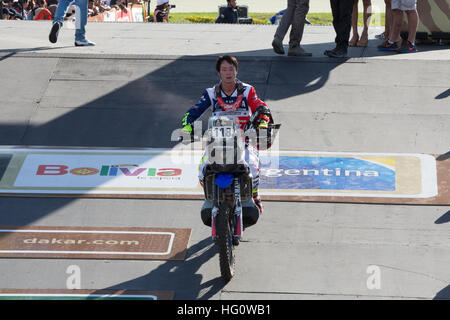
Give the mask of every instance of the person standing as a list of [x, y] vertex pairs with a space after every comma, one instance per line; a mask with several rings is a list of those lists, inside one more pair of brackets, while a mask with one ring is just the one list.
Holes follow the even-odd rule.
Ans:
[[215, 23], [229, 23], [234, 24], [238, 23], [238, 19], [237, 2], [236, 0], [227, 0], [227, 6], [225, 9], [219, 16], [216, 20]]
[[[88, 0], [75, 0], [75, 4], [77, 8], [76, 20], [75, 23], [76, 27], [75, 36], [75, 46], [94, 46], [96, 43], [87, 40], [85, 35], [86, 33], [85, 27], [87, 23], [88, 13]], [[69, 6], [73, 0], [59, 0], [59, 2], [54, 16], [53, 21], [52, 27], [49, 36], [49, 41], [56, 44], [59, 31], [63, 25], [64, 17]]]
[[385, 4], [385, 30], [384, 32], [380, 34], [375, 36], [376, 40], [377, 39], [387, 40], [389, 36], [390, 32], [390, 27], [392, 23], [392, 17], [391, 0], [384, 0]]
[[330, 0], [333, 18], [333, 24], [336, 34], [335, 42], [336, 46], [334, 49], [325, 51], [324, 54], [332, 58], [343, 58], [347, 57], [347, 52], [349, 44], [350, 33], [352, 24], [352, 15], [354, 0]]
[[360, 38], [358, 32], [358, 4], [359, 0], [355, 0], [354, 3], [352, 17], [352, 22], [353, 36], [349, 42], [349, 46], [366, 47], [368, 43], [368, 30], [372, 13], [372, 7], [371, 0], [362, 0], [363, 4], [363, 23], [364, 27]]
[[169, 0], [158, 0], [157, 2], [157, 6], [155, 7], [154, 16], [154, 22], [162, 22], [167, 23], [169, 20], [171, 5], [169, 4]]
[[272, 43], [272, 46], [276, 54], [285, 54], [282, 42], [290, 26], [291, 30], [289, 38], [289, 43], [288, 56], [311, 56], [312, 54], [304, 50], [300, 45], [302, 39], [306, 17], [309, 10], [309, 0], [287, 0], [287, 9], [283, 14], [279, 25], [275, 33]]
[[[393, 51], [401, 53], [412, 53], [417, 52], [415, 41], [419, 20], [417, 9], [417, 0], [392, 0], [392, 4], [393, 20], [389, 37], [384, 43], [378, 46], [378, 50], [383, 51]], [[406, 46], [398, 46], [403, 42], [400, 34], [403, 22], [403, 13], [406, 13], [408, 21], [408, 39]]]

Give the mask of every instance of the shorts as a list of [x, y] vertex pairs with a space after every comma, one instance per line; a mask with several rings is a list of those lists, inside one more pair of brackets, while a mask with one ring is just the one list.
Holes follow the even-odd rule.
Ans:
[[412, 10], [416, 10], [417, 6], [416, 7], [417, 1], [418, 0], [392, 0], [391, 3], [391, 9], [394, 10], [408, 11]]

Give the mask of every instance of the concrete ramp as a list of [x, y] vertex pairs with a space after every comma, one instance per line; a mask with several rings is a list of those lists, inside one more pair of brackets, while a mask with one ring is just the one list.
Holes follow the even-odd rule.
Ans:
[[[50, 227], [124, 228], [143, 227], [192, 229], [185, 260], [159, 261], [1, 258], [0, 265], [0, 295], [28, 297], [35, 293], [24, 289], [64, 288], [69, 277], [68, 266], [80, 266], [82, 288], [112, 290], [169, 292], [168, 299], [369, 299], [449, 299], [449, 228], [448, 195], [450, 123], [449, 92], [450, 49], [446, 46], [418, 46], [419, 53], [407, 55], [379, 52], [376, 37], [384, 28], [370, 27], [368, 48], [350, 48], [350, 59], [341, 61], [327, 59], [322, 52], [333, 47], [335, 34], [331, 26], [306, 26], [302, 46], [314, 55], [308, 59], [275, 55], [270, 45], [276, 26], [139, 24], [88, 23], [87, 36], [98, 45], [87, 48], [73, 47], [74, 30], [61, 29], [57, 45], [47, 42], [51, 22], [0, 21], [0, 108], [0, 132], [2, 189], [12, 188], [0, 198], [0, 224], [6, 226]], [[279, 149], [299, 153], [292, 162], [283, 159], [279, 168], [265, 173], [265, 200], [275, 196], [268, 193], [294, 186], [297, 190], [283, 201], [264, 201], [264, 213], [257, 225], [246, 230], [246, 240], [237, 249], [237, 270], [235, 279], [226, 285], [221, 281], [216, 250], [211, 241], [210, 231], [199, 218], [201, 200], [125, 199], [111, 194], [107, 198], [85, 199], [80, 196], [101, 197], [82, 190], [76, 195], [54, 193], [60, 178], [70, 179], [61, 186], [74, 188], [79, 181], [89, 181], [88, 192], [97, 178], [117, 172], [116, 178], [137, 180], [137, 173], [152, 177], [169, 172], [166, 165], [135, 167], [140, 152], [157, 149], [172, 150], [177, 144], [169, 139], [171, 132], [179, 127], [183, 114], [201, 95], [204, 89], [218, 82], [214, 67], [216, 56], [227, 53], [236, 55], [240, 62], [239, 79], [255, 86], [259, 95], [268, 103], [277, 122], [282, 123]], [[99, 151], [118, 149], [134, 156], [123, 162], [100, 162]], [[25, 196], [13, 188], [36, 188], [46, 178], [46, 191]], [[70, 163], [60, 162], [69, 152], [79, 154]], [[342, 187], [350, 187], [359, 197], [350, 197]], [[353, 203], [317, 203], [304, 201], [349, 201]], [[95, 165], [86, 154], [97, 151]], [[96, 298], [103, 292], [95, 289], [95, 294], [78, 292]], [[42, 291], [37, 293], [41, 297], [58, 293]], [[306, 192], [329, 192], [325, 194], [307, 196]], [[45, 163], [34, 163], [37, 157], [45, 157]], [[390, 203], [442, 205], [394, 205]], [[176, 199], [172, 185], [171, 199]]]

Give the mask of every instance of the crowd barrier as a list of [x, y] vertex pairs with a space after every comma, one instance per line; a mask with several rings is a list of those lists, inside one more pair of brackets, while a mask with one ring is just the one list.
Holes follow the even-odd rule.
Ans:
[[118, 10], [114, 8], [108, 11], [103, 12], [95, 16], [89, 17], [87, 21], [108, 22], [144, 22], [146, 15], [146, 11], [144, 6], [140, 4], [127, 5], [127, 10]]

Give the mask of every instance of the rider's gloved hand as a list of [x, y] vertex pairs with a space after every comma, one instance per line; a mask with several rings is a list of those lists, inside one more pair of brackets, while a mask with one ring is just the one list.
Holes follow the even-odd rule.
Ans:
[[182, 129], [182, 133], [183, 135], [179, 137], [179, 142], [183, 143], [184, 144], [188, 144], [192, 142], [193, 130], [192, 126], [188, 124], [189, 125], [185, 125]]
[[268, 122], [264, 121], [261, 121], [258, 126], [258, 129], [267, 129], [268, 127]]
[[193, 130], [192, 126], [189, 124], [187, 125], [185, 125], [182, 129], [183, 133], [191, 135], [189, 134], [192, 134]]
[[267, 129], [270, 119], [267, 115], [261, 115], [258, 120], [258, 124], [257, 128], [260, 129]]

